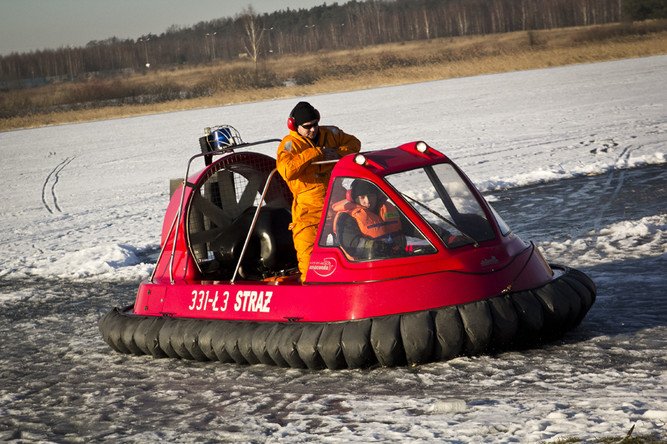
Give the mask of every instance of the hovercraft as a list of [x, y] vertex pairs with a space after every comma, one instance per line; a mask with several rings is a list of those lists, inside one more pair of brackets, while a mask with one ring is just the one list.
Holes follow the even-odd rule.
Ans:
[[[300, 279], [290, 229], [292, 196], [276, 169], [276, 159], [250, 149], [261, 144], [278, 142], [277, 138], [246, 144], [231, 126], [212, 127], [200, 141], [202, 152], [189, 159], [184, 179], [172, 195], [163, 224], [160, 254], [151, 277], [140, 284], [133, 306], [112, 309], [98, 323], [103, 338], [115, 351], [128, 354], [314, 369], [331, 369], [413, 365], [533, 345], [558, 338], [581, 322], [595, 300], [596, 286], [584, 273], [565, 266], [549, 264], [534, 244], [522, 241], [508, 226], [449, 157], [420, 140], [395, 147], [347, 156], [337, 161], [332, 171], [320, 226], [305, 279]], [[333, 207], [348, 198], [353, 181], [362, 181], [377, 188], [381, 196], [396, 207], [401, 227], [401, 248], [378, 248], [361, 252], [345, 247]], [[191, 176], [192, 163], [204, 157], [205, 168]]]

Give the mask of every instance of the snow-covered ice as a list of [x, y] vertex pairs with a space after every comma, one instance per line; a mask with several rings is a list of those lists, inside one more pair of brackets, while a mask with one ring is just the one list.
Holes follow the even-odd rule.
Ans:
[[[667, 303], [665, 279], [667, 196], [665, 153], [667, 122], [667, 56], [652, 57], [457, 79], [393, 87], [0, 133], [0, 175], [4, 178], [0, 204], [0, 332], [3, 338], [0, 360], [0, 441], [235, 441], [392, 441], [531, 442], [576, 437], [583, 439], [625, 435], [629, 430], [666, 439], [667, 399]], [[95, 322], [111, 306], [132, 303], [137, 282], [150, 274], [157, 251], [163, 215], [169, 198], [169, 179], [183, 177], [187, 160], [199, 151], [197, 139], [205, 127], [225, 123], [238, 128], [246, 142], [283, 136], [285, 117], [298, 99], [310, 100], [323, 114], [322, 123], [337, 125], [360, 138], [366, 151], [421, 139], [451, 156], [522, 238], [535, 241], [549, 259], [583, 269], [599, 284], [599, 298], [583, 324], [562, 341], [536, 350], [509, 351], [496, 356], [468, 357], [412, 368], [312, 372], [259, 366], [246, 367], [117, 355], [101, 341]], [[275, 144], [260, 150], [274, 156]]]

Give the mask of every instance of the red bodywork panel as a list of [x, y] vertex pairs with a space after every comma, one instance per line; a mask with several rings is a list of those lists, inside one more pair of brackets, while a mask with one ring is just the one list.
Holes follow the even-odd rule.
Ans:
[[[185, 217], [177, 218], [179, 206], [186, 215], [194, 186], [186, 186], [183, 196], [181, 188], [174, 194], [167, 210], [162, 233], [163, 252], [158, 260], [152, 281], [140, 285], [134, 308], [137, 315], [211, 319], [266, 321], [332, 322], [420, 311], [465, 303], [541, 286], [553, 279], [553, 273], [535, 246], [526, 243], [513, 234], [502, 236], [490, 209], [480, 194], [465, 175], [454, 166], [464, 179], [482, 207], [496, 234], [495, 239], [448, 250], [433, 230], [398, 193], [381, 178], [388, 174], [449, 161], [444, 155], [429, 147], [423, 152], [417, 151], [415, 142], [390, 149], [364, 153], [365, 164], [355, 163], [353, 154], [341, 159], [334, 168], [332, 177], [345, 176], [367, 179], [377, 184], [436, 248], [436, 253], [364, 262], [351, 262], [339, 247], [314, 246], [306, 285], [293, 278], [277, 282], [245, 281], [203, 281], [187, 244]], [[209, 175], [208, 168], [187, 180], [189, 184], [196, 184]], [[334, 201], [330, 196], [326, 196], [325, 209]], [[324, 224], [320, 224], [319, 238]]]

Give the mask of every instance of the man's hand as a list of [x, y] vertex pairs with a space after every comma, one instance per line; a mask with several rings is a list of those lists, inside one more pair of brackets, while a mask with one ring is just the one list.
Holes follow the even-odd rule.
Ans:
[[323, 154], [323, 160], [336, 160], [340, 159], [340, 157], [338, 153], [338, 150], [334, 148], [322, 148]]

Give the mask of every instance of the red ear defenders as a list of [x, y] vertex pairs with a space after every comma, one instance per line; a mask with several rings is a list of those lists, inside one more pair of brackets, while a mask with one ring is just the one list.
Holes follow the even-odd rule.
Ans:
[[[290, 114], [290, 115], [287, 120], [287, 126], [289, 130], [293, 131], [297, 131], [298, 126], [295, 121], [294, 117]], [[317, 121], [318, 119], [319, 121], [320, 117], [319, 111], [316, 111], [317, 117]]]

